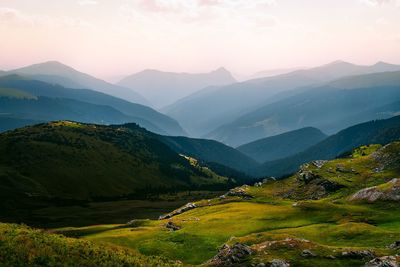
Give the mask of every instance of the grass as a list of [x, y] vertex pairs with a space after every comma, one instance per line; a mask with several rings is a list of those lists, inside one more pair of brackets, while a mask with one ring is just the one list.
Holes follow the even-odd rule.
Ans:
[[[387, 158], [391, 158], [391, 154], [400, 151], [392, 147], [368, 146], [355, 151], [350, 157], [330, 161], [320, 168], [310, 164], [306, 169], [317, 175], [319, 182], [329, 181], [342, 185], [336, 189], [321, 196], [317, 199], [310, 199], [308, 194], [317, 188], [315, 184], [302, 182], [297, 174], [283, 181], [271, 181], [260, 187], [242, 187], [255, 198], [243, 199], [236, 197], [197, 201], [199, 207], [174, 217], [170, 220], [182, 228], [177, 231], [169, 231], [164, 226], [167, 220], [160, 221], [152, 220], [144, 221], [133, 226], [121, 225], [61, 229], [55, 230], [72, 236], [76, 235], [96, 243], [110, 243], [134, 249], [145, 255], [159, 255], [174, 260], [179, 260], [189, 264], [200, 264], [205, 262], [216, 254], [220, 246], [225, 243], [244, 242], [257, 251], [246, 264], [250, 265], [269, 261], [275, 258], [285, 259], [291, 262], [292, 266], [363, 266], [368, 259], [353, 259], [343, 257], [341, 253], [348, 250], [371, 250], [378, 256], [397, 254], [395, 250], [388, 250], [387, 246], [400, 238], [400, 205], [391, 202], [363, 203], [352, 203], [347, 200], [349, 196], [362, 188], [382, 184], [399, 174], [396, 166], [376, 159], [375, 152], [388, 153]], [[312, 249], [318, 256], [310, 258], [301, 257], [302, 249]], [[385, 166], [377, 172], [375, 168]]]

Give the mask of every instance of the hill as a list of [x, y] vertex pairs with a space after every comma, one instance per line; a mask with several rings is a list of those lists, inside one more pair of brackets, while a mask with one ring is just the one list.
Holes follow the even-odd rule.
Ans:
[[90, 89], [101, 92], [121, 98], [134, 103], [144, 104], [145, 105], [149, 104], [147, 100], [137, 93], [130, 89], [108, 83], [104, 81], [84, 73], [78, 71], [68, 66], [56, 61], [50, 61], [46, 62], [40, 63], [9, 71], [5, 74], [17, 74], [30, 77], [31, 79], [38, 80], [71, 88], [80, 89]]
[[121, 80], [118, 85], [129, 88], [140, 93], [148, 99], [157, 107], [163, 107], [171, 104], [176, 101], [197, 91], [206, 87], [213, 86], [220, 86], [235, 83], [236, 81], [233, 77], [230, 72], [223, 68], [220, 68], [216, 70], [208, 73], [190, 74], [192, 73], [180, 73], [164, 72], [156, 70], [146, 70], [126, 77]]
[[[373, 262], [392, 262], [394, 267], [400, 262], [398, 241], [400, 237], [399, 222], [400, 214], [399, 199], [381, 198], [372, 202], [353, 199], [361, 193], [374, 188], [387, 196], [394, 194], [399, 197], [398, 182], [394, 177], [400, 176], [399, 160], [400, 142], [394, 142], [383, 147], [379, 145], [372, 145], [360, 147], [345, 157], [329, 161], [311, 162], [302, 166], [297, 173], [283, 180], [276, 181], [271, 179], [258, 183], [254, 186], [244, 186], [231, 190], [221, 197], [195, 202], [195, 208], [162, 220], [137, 221], [133, 229], [126, 228], [114, 229], [106, 225], [81, 228], [64, 228], [57, 231], [66, 235], [78, 237], [97, 243], [108, 242], [136, 249], [147, 255], [161, 255], [170, 259], [179, 260], [189, 264], [202, 264], [210, 266], [372, 266]], [[174, 225], [178, 227], [175, 231], [168, 231], [165, 225]]]
[[314, 160], [326, 160], [335, 158], [359, 146], [366, 145], [371, 143], [378, 144], [386, 144], [396, 140], [400, 140], [400, 115], [392, 118], [384, 120], [371, 121], [353, 126], [341, 131], [336, 134], [331, 136], [309, 148], [295, 155], [283, 159], [279, 159], [274, 161], [266, 162], [258, 167], [253, 175], [260, 176], [283, 176], [294, 172], [302, 164]]
[[[240, 117], [261, 107], [270, 104], [286, 97], [284, 93], [295, 89], [301, 92], [305, 87], [309, 89], [346, 76], [389, 71], [400, 71], [400, 66], [384, 63], [380, 63], [370, 66], [360, 66], [341, 61], [332, 62], [332, 63], [309, 69], [300, 70], [276, 76], [250, 80], [240, 83], [214, 88], [213, 90], [205, 89], [201, 92], [195, 93], [163, 109], [166, 114], [178, 120], [181, 124], [190, 134], [200, 137], [211, 137], [206, 134], [221, 126], [236, 120]], [[265, 137], [265, 134], [254, 139], [245, 141], [241, 144]], [[304, 127], [300, 126], [293, 129]], [[306, 125], [318, 127], [315, 125]]]
[[236, 146], [262, 138], [279, 134], [285, 132], [304, 127], [312, 126], [317, 128], [328, 134], [332, 134], [340, 130], [355, 124], [379, 118], [387, 118], [391, 116], [389, 111], [384, 117], [382, 112], [376, 113], [370, 111], [397, 101], [400, 99], [400, 94], [399, 85], [395, 86], [377, 86], [368, 88], [350, 89], [339, 89], [327, 86], [319, 87], [291, 96], [248, 113], [234, 121], [218, 128], [207, 135], [206, 138], [214, 139], [229, 145]]
[[112, 245], [98, 245], [91, 242], [69, 238], [59, 235], [53, 234], [40, 230], [33, 229], [26, 226], [22, 226], [13, 224], [4, 224], [0, 223], [0, 261], [3, 266], [58, 266], [62, 262], [62, 266], [158, 266], [181, 266], [176, 262], [171, 261], [158, 257], [147, 257], [131, 249], [126, 249]]
[[238, 147], [237, 150], [261, 163], [287, 157], [301, 152], [328, 137], [318, 129], [312, 127], [308, 127], [297, 130], [266, 138], [255, 141]]
[[[183, 137], [163, 137], [162, 141], [168, 145], [172, 149], [178, 153], [188, 155], [200, 160], [207, 164], [211, 164], [216, 163], [243, 173], [249, 174], [250, 171], [258, 166], [257, 162], [233, 148], [213, 140], [198, 139]], [[218, 167], [214, 165], [212, 169], [218, 171], [213, 168]], [[221, 174], [225, 174], [223, 171]]]
[[[40, 96], [50, 98], [54, 101], [70, 101], [75, 100], [81, 103], [86, 102], [81, 105], [88, 105], [92, 104], [106, 106], [115, 113], [121, 113], [118, 119], [114, 121], [107, 121], [107, 123], [115, 124], [127, 122], [133, 122], [137, 123], [151, 131], [162, 134], [177, 135], [185, 135], [185, 133], [178, 123], [169, 117], [156, 111], [149, 107], [133, 103], [105, 94], [91, 90], [83, 89], [78, 90], [69, 88], [65, 88], [59, 85], [50, 84], [16, 75], [9, 75], [0, 78], [0, 88], [10, 88], [17, 92], [22, 92], [34, 96]], [[95, 120], [82, 120], [76, 117], [69, 117], [60, 110], [61, 117], [51, 117], [53, 111], [49, 110], [48, 115], [44, 114], [43, 120], [48, 120], [70, 119], [80, 121], [102, 123], [101, 121]], [[32, 119], [29, 113], [25, 113], [25, 117], [19, 117], [22, 119]], [[78, 113], [82, 116], [87, 116], [83, 113]]]
[[77, 203], [94, 200], [130, 198], [135, 199], [145, 198], [149, 194], [155, 194], [188, 190], [219, 190], [223, 188], [227, 188], [236, 182], [231, 179], [217, 175], [207, 168], [203, 167], [195, 161], [179, 155], [162, 142], [153, 134], [134, 124], [128, 124], [120, 126], [106, 126], [65, 121], [60, 121], [26, 127], [0, 134], [0, 171], [1, 209], [2, 217], [22, 209], [29, 207], [46, 206], [45, 202], [56, 203]]

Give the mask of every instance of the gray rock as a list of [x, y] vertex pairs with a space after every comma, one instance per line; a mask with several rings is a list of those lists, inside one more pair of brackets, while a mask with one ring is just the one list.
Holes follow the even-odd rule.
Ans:
[[165, 226], [166, 228], [172, 231], [176, 231], [181, 229], [182, 228], [178, 226], [171, 221], [169, 221]]
[[232, 246], [225, 244], [222, 246], [217, 255], [212, 258], [208, 263], [213, 266], [230, 266], [239, 264], [247, 258], [248, 256], [252, 254], [252, 249], [248, 246], [244, 244], [240, 243], [237, 243]]
[[316, 160], [311, 163], [318, 168], [320, 168], [324, 166], [327, 161], [325, 160]]
[[273, 259], [270, 263], [270, 267], [290, 267], [290, 264], [284, 260], [277, 259]]
[[364, 265], [366, 267], [399, 267], [398, 261], [397, 261], [396, 257], [392, 256], [383, 256], [385, 257], [375, 258]]
[[387, 183], [387, 187], [385, 187], [385, 189], [380, 188], [379, 186], [375, 186], [363, 189], [359, 191], [352, 195], [349, 199], [351, 201], [364, 201], [372, 203], [378, 201], [400, 201], [400, 179], [393, 179]]
[[311, 251], [307, 249], [306, 249], [302, 251], [301, 256], [306, 257], [315, 257], [316, 255]]
[[266, 264], [264, 263], [259, 263], [259, 265], [258, 263], [256, 267], [266, 267]]
[[396, 249], [400, 248], [400, 240], [398, 240], [394, 242], [387, 247], [391, 249]]

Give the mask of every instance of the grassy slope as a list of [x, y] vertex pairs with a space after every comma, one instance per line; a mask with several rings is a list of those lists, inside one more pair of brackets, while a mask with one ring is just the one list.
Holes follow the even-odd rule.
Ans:
[[[400, 239], [400, 208], [397, 203], [381, 203], [369, 204], [348, 202], [348, 196], [362, 188], [383, 183], [400, 174], [398, 166], [398, 154], [400, 143], [394, 143], [382, 149], [377, 146], [364, 147], [354, 153], [352, 157], [330, 161], [320, 168], [311, 164], [303, 167], [303, 171], [310, 171], [318, 177], [315, 181], [326, 181], [341, 185], [338, 190], [315, 196], [315, 192], [322, 189], [313, 182], [305, 183], [298, 174], [282, 181], [271, 181], [260, 187], [243, 187], [254, 198], [249, 200], [233, 197], [197, 202], [202, 206], [172, 218], [172, 221], [181, 226], [181, 230], [170, 232], [163, 226], [167, 221], [139, 221], [129, 228], [122, 228], [118, 225], [104, 225], [82, 228], [67, 228], [57, 230], [68, 235], [79, 236], [95, 242], [108, 242], [137, 249], [142, 253], [149, 255], [161, 255], [188, 263], [197, 264], [204, 262], [216, 254], [219, 246], [226, 242], [231, 243], [238, 241], [251, 245], [257, 252], [243, 265], [269, 261], [276, 258], [289, 260], [293, 266], [362, 266], [369, 259], [351, 259], [343, 257], [341, 253], [349, 249], [368, 249], [379, 255], [395, 254], [397, 251], [386, 249], [387, 245]], [[300, 256], [303, 249], [311, 249], [318, 256], [309, 258]], [[337, 259], [328, 259], [327, 255], [333, 255]], [[372, 153], [378, 149], [379, 153]], [[271, 244], [271, 240], [278, 241]]]
[[106, 197], [115, 198], [128, 195], [132, 197], [142, 197], [149, 193], [206, 187], [226, 187], [227, 178], [216, 175], [208, 169], [200, 166], [194, 166], [186, 159], [180, 156], [162, 143], [150, 133], [135, 125], [127, 125], [123, 127], [94, 125], [69, 122], [53, 122], [4, 133], [0, 135], [0, 188], [2, 201], [0, 205], [10, 210], [14, 209], [17, 202], [31, 195], [27, 204], [37, 198], [50, 198], [80, 200], [87, 200]]
[[110, 245], [97, 245], [87, 241], [68, 238], [21, 226], [10, 224], [0, 224], [0, 266], [98, 266], [179, 266], [179, 264], [159, 257], [146, 257], [131, 249], [126, 249]]

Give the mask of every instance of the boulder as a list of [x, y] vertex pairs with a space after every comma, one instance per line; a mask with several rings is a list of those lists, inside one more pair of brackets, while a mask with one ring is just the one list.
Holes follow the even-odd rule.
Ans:
[[385, 257], [375, 258], [364, 265], [366, 267], [399, 267], [399, 264], [397, 259], [393, 256], [383, 256]]
[[322, 168], [325, 164], [325, 163], [329, 161], [326, 160], [316, 160], [312, 162], [313, 165], [318, 168]]
[[181, 229], [181, 227], [180, 227], [172, 222], [173, 221], [169, 221], [165, 226], [166, 228], [172, 231], [176, 231]]
[[231, 246], [230, 246], [226, 244], [223, 245], [220, 249], [217, 255], [212, 258], [208, 263], [213, 266], [228, 266], [237, 265], [244, 261], [248, 256], [252, 254], [252, 249], [248, 246], [244, 244], [240, 243], [237, 243]]
[[400, 247], [400, 240], [398, 240], [394, 242], [388, 246], [388, 248], [393, 249], [399, 249]]
[[379, 186], [375, 186], [363, 189], [359, 191], [352, 195], [349, 199], [351, 201], [365, 201], [371, 203], [378, 201], [400, 201], [400, 179], [393, 179], [387, 183]]
[[315, 257], [316, 255], [311, 251], [307, 249], [306, 249], [302, 251], [301, 256], [306, 257]]

